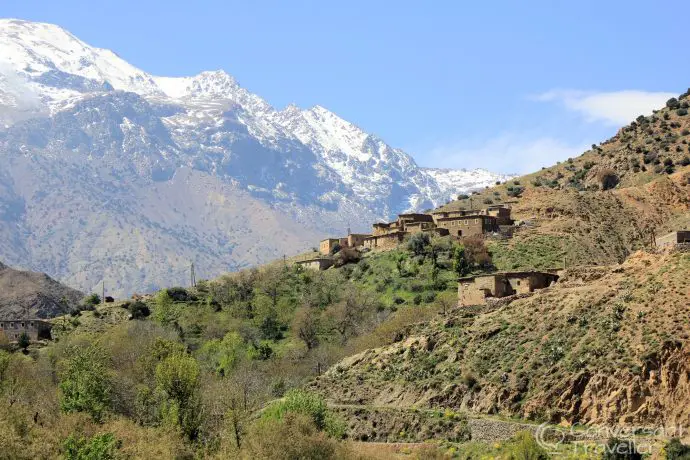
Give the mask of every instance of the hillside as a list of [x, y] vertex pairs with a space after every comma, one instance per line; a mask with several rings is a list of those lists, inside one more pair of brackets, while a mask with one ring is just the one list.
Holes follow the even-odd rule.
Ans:
[[609, 425], [624, 424], [651, 425], [661, 423], [687, 425], [690, 421], [686, 408], [689, 403], [686, 378], [690, 337], [687, 331], [688, 284], [687, 275], [690, 269], [690, 253], [650, 254], [641, 252], [633, 255], [621, 265], [609, 267], [581, 267], [568, 269], [556, 286], [496, 308], [458, 308], [446, 317], [420, 324], [405, 338], [390, 346], [366, 351], [346, 359], [334, 366], [312, 386], [334, 404], [352, 404], [381, 407], [450, 409], [518, 417], [541, 421]]
[[34, 318], [50, 318], [68, 313], [70, 309], [75, 308], [83, 297], [82, 293], [66, 286], [41, 273], [15, 270], [0, 263], [0, 319], [21, 319], [27, 316]]
[[501, 183], [447, 204], [439, 209], [468, 209], [494, 203], [510, 202], [513, 216], [523, 224], [515, 230], [513, 240], [492, 246], [498, 269], [562, 267], [564, 262], [568, 265], [619, 263], [635, 251], [652, 245], [654, 238], [674, 230], [690, 228], [690, 117], [686, 113], [690, 100], [686, 92], [650, 117], [641, 117], [629, 125], [620, 129], [617, 135], [577, 157], [539, 171]]
[[508, 177], [481, 171], [438, 171], [431, 175], [408, 154], [319, 105], [305, 110], [294, 105], [278, 110], [223, 71], [211, 71], [188, 77], [157, 77], [129, 64], [111, 51], [90, 46], [59, 26], [4, 18], [0, 22], [0, 210], [0, 256], [7, 262], [45, 272], [85, 291], [104, 281], [118, 297], [183, 282], [192, 261], [206, 278], [300, 252], [328, 233], [366, 229], [370, 221], [388, 218], [402, 211], [425, 209], [444, 203], [458, 194]]

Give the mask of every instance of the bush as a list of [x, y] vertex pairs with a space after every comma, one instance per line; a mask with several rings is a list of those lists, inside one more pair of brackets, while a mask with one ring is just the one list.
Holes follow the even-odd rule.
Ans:
[[150, 314], [150, 310], [146, 304], [140, 300], [136, 300], [128, 305], [127, 308], [131, 315], [131, 319], [140, 319], [148, 317]]
[[87, 307], [95, 307], [95, 306], [100, 304], [101, 303], [101, 299], [99, 295], [95, 293], [94, 293], [82, 299], [82, 304]]
[[680, 109], [676, 110], [676, 114], [679, 116], [684, 116], [688, 114], [688, 110], [685, 108], [678, 108]]
[[298, 413], [289, 413], [279, 419], [262, 419], [255, 423], [250, 430], [245, 449], [247, 458], [259, 459], [288, 460], [298, 459], [303, 460], [329, 460], [355, 458], [345, 448], [336, 441], [327, 437], [322, 431], [317, 428], [309, 417]]
[[520, 186], [516, 186], [514, 187], [508, 187], [507, 194], [508, 196], [513, 197], [520, 197], [524, 189], [524, 188]]
[[493, 204], [493, 200], [490, 198], [485, 198], [483, 201], [484, 204]]
[[690, 157], [686, 156], [685, 156], [681, 159], [680, 163], [682, 166], [686, 166], [690, 165]]
[[427, 291], [422, 294], [422, 301], [425, 303], [432, 303], [436, 298], [436, 293], [432, 291]]
[[513, 459], [530, 460], [545, 460], [549, 459], [549, 455], [539, 444], [531, 433], [527, 432], [520, 432], [513, 437], [508, 446], [509, 454], [509, 458]]
[[469, 198], [469, 195], [465, 194], [462, 194], [458, 195], [457, 199], [460, 200], [465, 200]]
[[186, 288], [180, 287], [172, 287], [166, 289], [168, 295], [173, 301], [178, 302], [184, 302], [196, 300], [196, 298], [188, 292]]
[[416, 294], [413, 299], [413, 304], [416, 305], [420, 305], [422, 302], [422, 295], [420, 294]]
[[666, 103], [666, 107], [670, 108], [671, 109], [678, 108], [680, 105], [679, 101], [674, 97], [671, 97]]
[[664, 449], [666, 454], [666, 459], [671, 460], [690, 460], [690, 446], [682, 444], [679, 439], [673, 437], [666, 445]]
[[65, 460], [110, 460], [116, 458], [116, 451], [119, 443], [115, 438], [112, 433], [107, 433], [96, 435], [91, 438], [77, 437], [70, 435], [63, 443], [63, 452]]
[[299, 389], [295, 389], [288, 392], [283, 399], [272, 404], [262, 414], [261, 419], [266, 420], [281, 420], [290, 414], [298, 414], [307, 417], [314, 425], [318, 430], [325, 431], [331, 436], [339, 438], [343, 436], [344, 428], [336, 417], [328, 411], [326, 404], [322, 397], [317, 394], [307, 391]]

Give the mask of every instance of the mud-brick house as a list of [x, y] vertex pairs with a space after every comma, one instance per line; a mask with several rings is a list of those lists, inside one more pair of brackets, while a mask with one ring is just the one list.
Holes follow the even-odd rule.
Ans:
[[529, 293], [535, 290], [546, 288], [559, 279], [557, 274], [550, 272], [525, 271], [523, 272], [514, 272], [496, 273], [488, 275], [459, 278], [458, 283], [458, 297], [459, 305], [464, 306], [485, 304], [487, 298], [499, 298], [517, 294]]
[[370, 234], [361, 234], [349, 233], [347, 239], [346, 246], [350, 248], [358, 248], [363, 246], [365, 239], [373, 235]]
[[511, 208], [507, 207], [504, 205], [499, 204], [489, 206], [486, 210], [486, 215], [495, 217], [498, 225], [513, 225], [514, 221], [511, 217]]
[[319, 245], [319, 253], [323, 255], [329, 255], [333, 250], [336, 246], [342, 247], [346, 247], [348, 244], [348, 237], [342, 238], [328, 238], [321, 241]]
[[658, 248], [672, 247], [682, 245], [690, 244], [690, 231], [686, 230], [676, 231], [663, 236], [656, 239], [656, 243]]
[[450, 235], [458, 237], [474, 236], [499, 231], [499, 228], [496, 217], [484, 215], [466, 215], [468, 216], [436, 217], [436, 225], [440, 228], [444, 228], [448, 230]]
[[18, 341], [22, 334], [26, 333], [31, 341], [48, 340], [51, 338], [51, 333], [52, 325], [48, 322], [37, 319], [25, 319], [21, 320], [0, 320], [0, 332], [2, 332], [9, 341]]
[[401, 231], [377, 235], [372, 235], [364, 240], [364, 248], [372, 250], [380, 250], [395, 249], [399, 244], [403, 242], [405, 237], [409, 233]]
[[318, 271], [322, 271], [327, 269], [331, 267], [335, 262], [333, 259], [321, 257], [312, 258], [296, 262], [296, 264], [306, 269]]

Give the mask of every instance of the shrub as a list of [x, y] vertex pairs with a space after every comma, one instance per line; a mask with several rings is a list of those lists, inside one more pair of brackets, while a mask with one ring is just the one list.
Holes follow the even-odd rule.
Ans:
[[688, 110], [685, 108], [680, 108], [676, 110], [676, 114], [679, 116], [684, 116], [688, 114]]
[[680, 105], [678, 100], [674, 97], [671, 97], [666, 103], [666, 107], [671, 108], [671, 109], [678, 108]]
[[413, 299], [413, 304], [416, 305], [420, 305], [422, 302], [422, 295], [420, 294], [416, 294]]
[[70, 436], [63, 442], [63, 447], [64, 459], [69, 460], [110, 460], [116, 458], [116, 452], [119, 443], [115, 438], [112, 433], [103, 433], [105, 434], [95, 435], [91, 438]]
[[99, 295], [95, 293], [94, 293], [82, 299], [82, 304], [87, 307], [93, 307], [101, 303], [101, 299]]
[[457, 196], [457, 199], [460, 200], [465, 200], [469, 198], [469, 195], [465, 194], [461, 194]]
[[335, 437], [341, 437], [343, 433], [341, 432], [335, 417], [328, 410], [326, 404], [322, 397], [315, 393], [299, 389], [295, 389], [288, 392], [283, 399], [272, 404], [263, 412], [261, 418], [264, 420], [281, 420], [289, 414], [297, 414], [308, 417], [317, 429], [322, 430]]
[[140, 319], [148, 317], [150, 314], [150, 310], [146, 304], [140, 300], [136, 300], [128, 305], [127, 308], [131, 315], [131, 319]]
[[524, 188], [520, 186], [516, 186], [514, 187], [509, 187], [509, 190], [507, 191], [507, 195], [511, 197], [519, 197], [522, 193], [524, 189]]
[[245, 449], [247, 458], [282, 460], [302, 459], [307, 460], [323, 460], [355, 458], [345, 447], [327, 436], [315, 426], [308, 416], [296, 413], [290, 413], [279, 419], [261, 419], [252, 426], [249, 432]]
[[679, 439], [673, 437], [666, 445], [664, 449], [666, 454], [666, 459], [671, 460], [690, 460], [690, 446], [682, 444]]
[[686, 166], [690, 165], [690, 157], [686, 156], [685, 156], [681, 159], [680, 163], [682, 166]]
[[181, 287], [172, 287], [166, 289], [168, 295], [173, 301], [178, 302], [184, 302], [196, 300], [194, 296], [189, 293], [185, 288]]
[[431, 303], [435, 300], [436, 296], [436, 293], [432, 291], [427, 291], [422, 294], [422, 301], [425, 303]]
[[513, 437], [508, 445], [509, 454], [509, 458], [513, 459], [536, 460], [546, 460], [550, 458], [548, 454], [538, 443], [530, 432], [520, 432]]
[[483, 201], [484, 204], [493, 204], [493, 200], [490, 198], [485, 198]]

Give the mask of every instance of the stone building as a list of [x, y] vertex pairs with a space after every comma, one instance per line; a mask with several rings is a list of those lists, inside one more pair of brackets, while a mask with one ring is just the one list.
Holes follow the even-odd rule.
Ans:
[[397, 232], [375, 235], [370, 236], [364, 240], [364, 248], [372, 250], [376, 250], [393, 249], [403, 242], [405, 237], [409, 233], [401, 231], [397, 231]]
[[350, 233], [347, 237], [346, 246], [349, 248], [358, 248], [363, 246], [365, 239], [371, 236], [371, 234], [358, 234]]
[[319, 245], [319, 253], [323, 255], [329, 255], [334, 248], [341, 243], [341, 238], [328, 238], [321, 241]]
[[690, 231], [686, 230], [676, 231], [663, 236], [656, 239], [656, 244], [658, 248], [670, 247], [687, 244], [690, 244]]
[[320, 257], [313, 258], [296, 262], [296, 264], [302, 266], [303, 268], [317, 271], [321, 271], [331, 267], [335, 263], [333, 259]]
[[547, 272], [526, 271], [524, 272], [509, 272], [478, 276], [460, 278], [458, 286], [458, 295], [459, 305], [464, 306], [485, 304], [487, 298], [497, 298], [506, 297], [511, 295], [528, 293], [538, 289], [542, 289], [547, 287], [558, 280], [558, 274]]
[[511, 217], [511, 208], [498, 204], [500, 205], [493, 205], [489, 206], [486, 210], [487, 215], [495, 217], [498, 225], [513, 225], [514, 221]]
[[475, 214], [475, 215], [440, 217], [436, 217], [436, 225], [440, 228], [446, 228], [452, 236], [461, 237], [480, 235], [487, 233], [499, 231], [496, 217], [492, 216]]
[[37, 319], [28, 319], [24, 320], [0, 320], [0, 331], [4, 333], [8, 340], [17, 342], [23, 333], [26, 333], [31, 341], [36, 341], [45, 339], [49, 340], [51, 337], [51, 331], [52, 325], [48, 322]]

